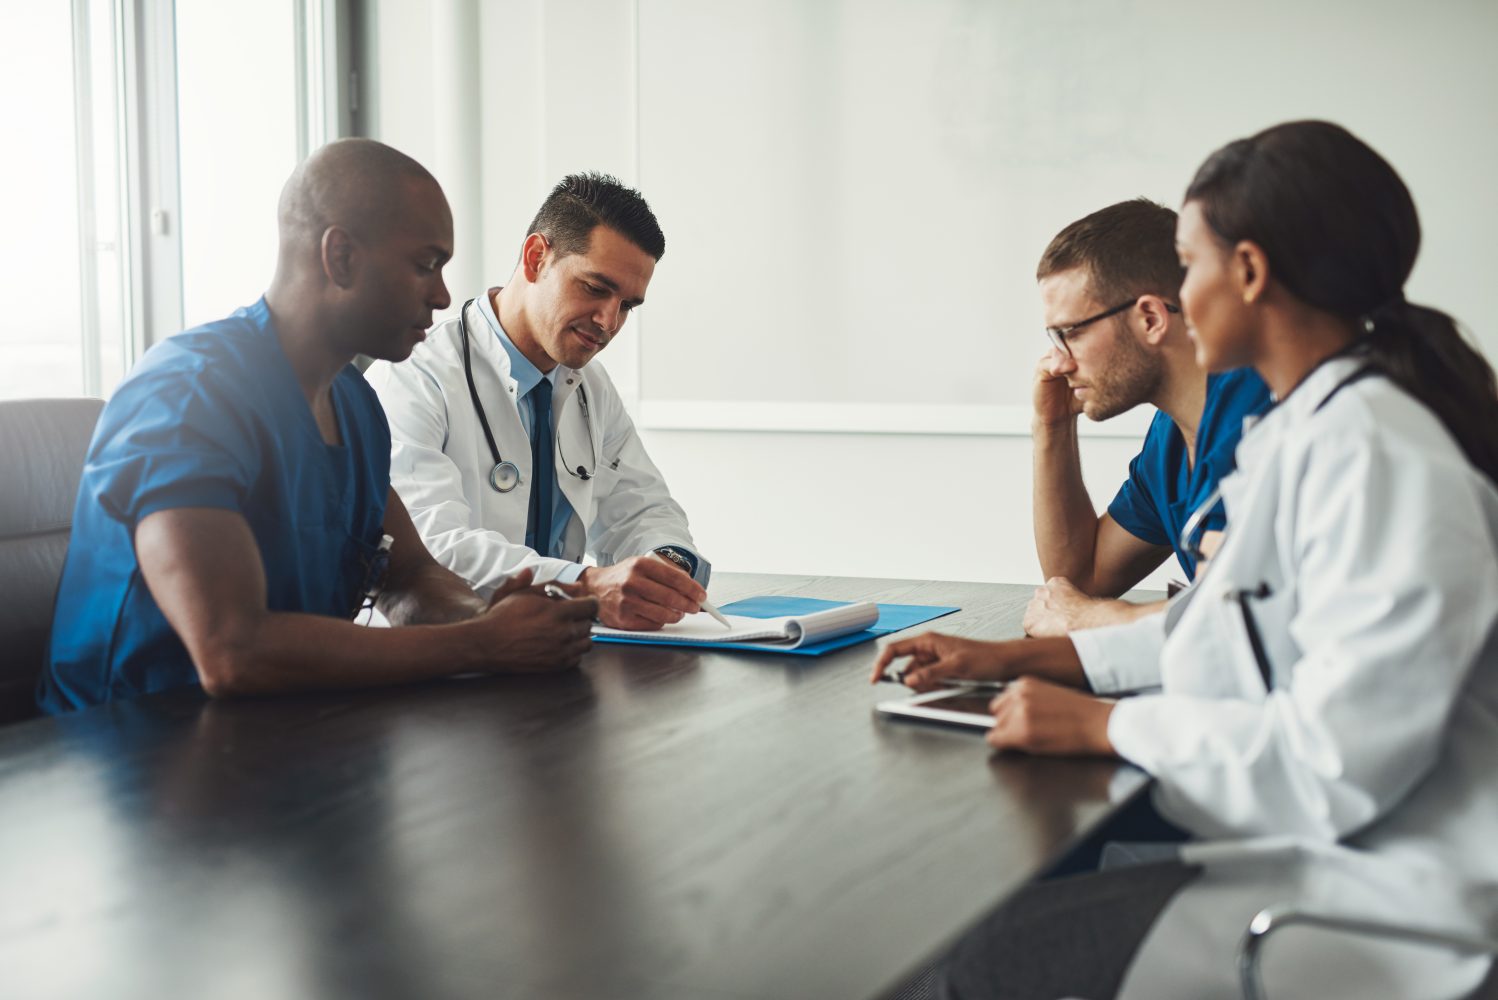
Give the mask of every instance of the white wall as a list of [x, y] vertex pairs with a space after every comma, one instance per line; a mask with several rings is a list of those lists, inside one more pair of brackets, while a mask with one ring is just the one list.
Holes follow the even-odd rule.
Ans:
[[[782, 0], [768, 5], [699, 0], [383, 0], [372, 4], [379, 63], [374, 134], [419, 156], [448, 187], [457, 217], [460, 255], [450, 270], [458, 300], [508, 276], [528, 220], [551, 184], [570, 170], [603, 169], [639, 186], [658, 211], [669, 243], [645, 308], [603, 360], [635, 411], [648, 446], [690, 514], [701, 547], [722, 569], [1033, 582], [1039, 573], [1031, 542], [1025, 376], [1041, 345], [1032, 264], [1052, 232], [1095, 206], [1143, 193], [1174, 204], [1201, 157], [1226, 140], [1288, 117], [1331, 116], [1363, 135], [1398, 167], [1418, 199], [1426, 245], [1408, 291], [1470, 323], [1490, 357], [1498, 356], [1498, 292], [1486, 230], [1498, 212], [1498, 189], [1484, 176], [1497, 151], [1498, 64], [1483, 49], [1498, 33], [1498, 6], [1484, 0], [1267, 2], [1252, 10], [1177, 0], [1037, 4], [971, 0]], [[1138, 440], [1146, 412], [1090, 429], [1083, 446], [1087, 482], [1099, 507], [1112, 496]], [[821, 190], [878, 192], [891, 226], [842, 206], [837, 234], [798, 229], [780, 205], [813, 203]], [[791, 133], [813, 136], [816, 123], [856, 121], [863, 139], [826, 142], [824, 158], [787, 170], [780, 140], [735, 132], [773, 127], [779, 107]], [[991, 167], [991, 190], [972, 200], [975, 227], [934, 226], [941, 253], [922, 253], [920, 219], [960, 219], [963, 183], [978, 184]], [[454, 105], [476, 123], [472, 135], [436, 127], [434, 109], [465, 85]], [[888, 121], [888, 156], [871, 159], [864, 147], [878, 122]], [[820, 383], [805, 372], [828, 371], [830, 404], [813, 405]], [[925, 89], [910, 97], [911, 65], [926, 67]], [[937, 321], [912, 330], [923, 306]], [[735, 179], [727, 199], [713, 178]]]

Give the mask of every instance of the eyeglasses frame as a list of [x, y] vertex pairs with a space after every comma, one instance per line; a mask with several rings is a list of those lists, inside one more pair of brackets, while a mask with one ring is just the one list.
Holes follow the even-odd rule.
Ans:
[[[1055, 327], [1046, 327], [1045, 331], [1053, 346], [1069, 357], [1074, 356], [1067, 339], [1075, 332], [1085, 327], [1123, 312], [1135, 306], [1147, 293], [1142, 293], [1132, 299], [1092, 316], [1070, 325]], [[1162, 298], [1161, 300], [1168, 313], [1178, 314], [1182, 311], [1178, 305]]]

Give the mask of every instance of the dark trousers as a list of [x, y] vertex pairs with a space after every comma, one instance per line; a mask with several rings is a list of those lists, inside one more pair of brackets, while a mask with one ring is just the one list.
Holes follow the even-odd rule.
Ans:
[[1021, 890], [964, 937], [934, 972], [933, 995], [943, 1000], [1041, 1000], [1064, 997], [1106, 1000], [1115, 996], [1139, 946], [1170, 899], [1201, 872], [1199, 867], [1166, 861], [1070, 876], [1034, 883]]

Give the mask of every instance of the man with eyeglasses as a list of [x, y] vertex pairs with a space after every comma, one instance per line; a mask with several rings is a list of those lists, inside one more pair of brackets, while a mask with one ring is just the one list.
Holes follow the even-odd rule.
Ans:
[[[1271, 403], [1268, 388], [1249, 368], [1210, 377], [1201, 369], [1177, 301], [1182, 274], [1174, 245], [1176, 213], [1144, 198], [1106, 207], [1066, 227], [1048, 244], [1036, 272], [1051, 346], [1038, 364], [1034, 387], [1034, 519], [1038, 555], [1046, 581], [1028, 606], [1023, 626], [1030, 635], [1051, 636], [1130, 620], [1160, 609], [1160, 604], [1138, 605], [1116, 599], [1174, 553], [1188, 581], [1195, 576], [1201, 551], [1223, 527], [1223, 512], [1215, 496], [1216, 482], [1231, 470], [1245, 418], [1263, 413]], [[1158, 410], [1123, 485], [1102, 515], [1097, 514], [1082, 479], [1077, 416], [1103, 422], [1145, 402]]]

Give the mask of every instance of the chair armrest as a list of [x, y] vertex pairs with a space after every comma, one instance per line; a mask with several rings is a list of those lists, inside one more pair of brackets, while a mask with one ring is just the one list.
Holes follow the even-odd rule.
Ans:
[[1239, 948], [1238, 965], [1242, 993], [1245, 1000], [1265, 1000], [1259, 969], [1259, 958], [1264, 944], [1273, 932], [1296, 924], [1320, 927], [1341, 932], [1394, 939], [1475, 954], [1498, 954], [1498, 941], [1386, 922], [1331, 916], [1304, 911], [1288, 905], [1277, 905], [1261, 910], [1250, 922]]

